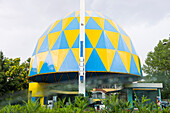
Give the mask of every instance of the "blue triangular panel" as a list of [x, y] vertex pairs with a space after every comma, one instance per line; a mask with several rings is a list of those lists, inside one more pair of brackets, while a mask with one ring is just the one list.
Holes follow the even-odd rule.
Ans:
[[[85, 12], [85, 16], [91, 16], [86, 12]], [[79, 14], [79, 16], [80, 16], [80, 15]]]
[[132, 42], [131, 40], [131, 44], [132, 54], [138, 55], [137, 54], [132, 43]]
[[79, 48], [79, 34], [78, 36], [72, 47], [73, 48]]
[[118, 32], [105, 18], [104, 25], [104, 30], [115, 32], [119, 33]]
[[93, 11], [92, 13], [92, 17], [102, 17], [100, 15]]
[[37, 43], [33, 53], [32, 56], [36, 55], [37, 47], [38, 43]]
[[85, 27], [85, 29], [91, 29], [102, 30], [102, 29], [95, 21], [92, 17], [90, 17]]
[[114, 49], [115, 51], [115, 49], [107, 36], [104, 31], [103, 31], [96, 46], [96, 48], [101, 48]]
[[119, 38], [118, 46], [117, 50], [123, 51], [130, 52], [130, 51], [127, 46], [122, 37], [120, 33]]
[[42, 52], [49, 51], [49, 46], [48, 39], [48, 35], [47, 35], [44, 40], [38, 52], [38, 53]]
[[126, 36], [128, 36], [121, 27], [117, 24], [117, 26], [119, 30], [120, 33]]
[[85, 32], [85, 48], [93, 48], [92, 44], [91, 43], [86, 34]]
[[78, 71], [79, 70], [79, 66], [77, 62], [75, 57], [74, 56], [74, 55], [71, 49], [70, 49], [63, 62], [59, 70], [60, 72], [63, 71]]
[[42, 37], [48, 34], [49, 31], [52, 25], [50, 25], [46, 31], [45, 31], [41, 37]]
[[96, 50], [94, 48], [86, 64], [86, 69], [84, 70], [89, 71], [107, 71], [105, 67], [98, 54]]
[[142, 78], [143, 76], [141, 67], [141, 63], [139, 58], [139, 64], [141, 76]]
[[49, 32], [50, 33], [54, 33], [55, 32], [62, 31], [62, 20]]
[[41, 69], [39, 73], [39, 74], [44, 73], [56, 72], [53, 62], [50, 51], [47, 56]]
[[107, 48], [110, 49], [114, 49], [115, 51], [115, 49], [110, 40], [107, 36], [105, 32], [104, 31], [105, 36], [104, 34], [105, 38], [105, 43]]
[[68, 49], [69, 48], [66, 37], [65, 36], [64, 31], [62, 31], [58, 38], [53, 46], [51, 50], [62, 49]]
[[67, 39], [66, 39], [64, 31], [62, 33], [62, 38], [61, 36], [62, 39], [61, 40], [59, 49], [68, 49], [69, 47], [68, 42], [67, 44]]
[[36, 75], [37, 73], [37, 57], [35, 56], [31, 69], [29, 76]]
[[134, 60], [133, 56], [133, 54], [131, 58], [130, 69], [130, 74], [140, 75], [138, 71], [138, 69]]
[[75, 17], [75, 12], [72, 13], [65, 18], [71, 17]]
[[86, 12], [85, 12], [85, 16], [91, 16]]
[[110, 71], [115, 72], [119, 72], [128, 73], [119, 55], [117, 51], [116, 51], [111, 65], [110, 70]]
[[106, 48], [105, 38], [104, 33], [103, 31], [96, 46], [96, 48]]
[[72, 30], [79, 29], [79, 23], [77, 19], [77, 17], [75, 17], [71, 22], [65, 29], [66, 30]]

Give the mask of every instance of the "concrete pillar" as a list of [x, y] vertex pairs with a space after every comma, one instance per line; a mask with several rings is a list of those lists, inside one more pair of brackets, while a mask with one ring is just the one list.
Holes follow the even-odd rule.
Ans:
[[33, 83], [29, 83], [28, 98], [28, 103], [30, 99], [35, 102], [36, 101], [36, 97], [40, 99], [40, 104], [43, 105], [47, 103], [45, 103], [47, 98], [45, 98], [46, 94], [45, 92], [47, 91], [44, 89], [48, 89], [46, 88], [47, 86], [46, 85], [48, 84], [44, 83], [32, 82]]
[[31, 97], [31, 99], [34, 103], [35, 101], [35, 97]]
[[[161, 103], [161, 89], [158, 89], [158, 90], [160, 101]], [[161, 108], [163, 107], [161, 106], [160, 106]]]
[[158, 89], [160, 101], [161, 101], [161, 89]]
[[133, 94], [132, 89], [127, 89], [127, 92], [128, 100], [132, 105], [133, 107]]

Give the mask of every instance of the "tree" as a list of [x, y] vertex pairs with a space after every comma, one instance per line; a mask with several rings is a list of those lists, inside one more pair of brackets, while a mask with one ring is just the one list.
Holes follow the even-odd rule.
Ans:
[[158, 44], [154, 47], [154, 51], [152, 53], [152, 51], [147, 54], [147, 59], [146, 57], [145, 64], [143, 66], [143, 72], [147, 74], [144, 78], [145, 82], [157, 82], [163, 83], [162, 98], [170, 98], [170, 82], [169, 84], [170, 76], [170, 51], [169, 46], [170, 48], [170, 43], [167, 38], [162, 41], [160, 40]]
[[28, 73], [30, 62], [30, 58], [26, 61], [21, 64], [20, 63], [20, 58], [16, 58], [14, 59], [10, 58], [9, 60], [9, 58], [5, 58], [2, 51], [0, 51], [0, 96], [1, 96], [8, 92], [13, 92], [22, 90], [28, 88], [28, 78], [27, 80]]
[[5, 72], [6, 70], [4, 64], [5, 60], [4, 62], [4, 56], [2, 51], [0, 51], [0, 96], [1, 96], [5, 93], [7, 89], [6, 85], [7, 81], [7, 77], [5, 76]]

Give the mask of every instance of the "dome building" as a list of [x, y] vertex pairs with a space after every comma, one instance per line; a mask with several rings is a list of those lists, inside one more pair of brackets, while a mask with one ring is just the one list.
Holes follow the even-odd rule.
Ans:
[[[138, 80], [142, 75], [140, 60], [129, 37], [126, 33], [121, 27], [121, 26], [110, 19], [104, 16], [98, 12], [86, 11], [85, 14], [85, 69], [87, 78], [91, 76], [95, 73], [99, 76], [111, 75], [114, 79], [117, 75], [127, 77], [132, 77], [133, 79], [132, 81]], [[51, 24], [48, 28], [39, 39], [36, 46], [31, 59], [29, 74], [29, 79], [35, 82], [42, 82], [51, 83], [68, 80], [74, 80], [78, 78], [79, 66], [79, 38], [80, 30], [79, 26], [80, 18], [79, 11], [75, 11], [67, 15], [62, 19], [56, 21], [55, 23]], [[128, 81], [126, 78], [124, 82]]]
[[[109, 84], [108, 80], [111, 78], [116, 80], [117, 83], [128, 84], [132, 83], [133, 81], [137, 81], [141, 79], [142, 75], [140, 60], [135, 50], [130, 38], [120, 25], [114, 21], [98, 12], [85, 11], [85, 64], [86, 82], [96, 80], [100, 77], [105, 77], [105, 83]], [[78, 82], [79, 72], [79, 47], [80, 25], [80, 11], [76, 11], [68, 14], [63, 18], [51, 24], [38, 40], [38, 41], [31, 58], [29, 73], [28, 77], [31, 82], [29, 84], [29, 91], [28, 96], [34, 101], [39, 97], [41, 105], [47, 104], [47, 100], [48, 96], [46, 93], [46, 86], [50, 83], [59, 83], [63, 81], [71, 81]], [[132, 85], [132, 86], [126, 86], [130, 88], [128, 91], [128, 100], [132, 102], [132, 87], [137, 87]], [[109, 93], [106, 91], [117, 91], [115, 90], [106, 90], [98, 90], [99, 91], [103, 91]], [[78, 94], [73, 92], [69, 94]], [[137, 88], [141, 87], [139, 85]], [[93, 90], [94, 93], [96, 90]]]

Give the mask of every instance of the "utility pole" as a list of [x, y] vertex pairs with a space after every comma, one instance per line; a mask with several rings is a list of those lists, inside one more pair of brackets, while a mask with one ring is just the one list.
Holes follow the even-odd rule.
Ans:
[[80, 31], [79, 46], [79, 94], [83, 94], [85, 97], [85, 77], [86, 79], [85, 72], [85, 0], [80, 0]]

